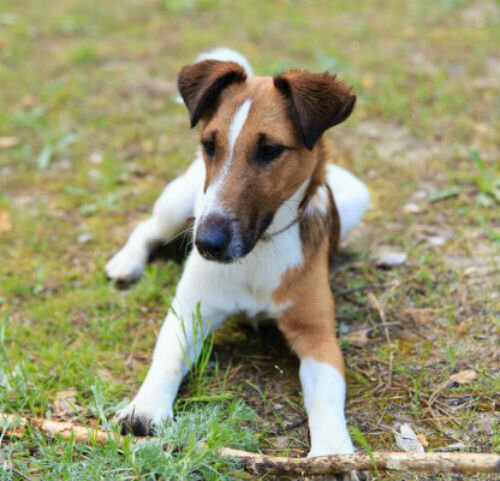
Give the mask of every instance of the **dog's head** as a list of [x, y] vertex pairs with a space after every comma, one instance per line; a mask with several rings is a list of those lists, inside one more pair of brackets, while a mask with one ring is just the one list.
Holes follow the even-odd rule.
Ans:
[[279, 207], [297, 191], [311, 176], [316, 166], [318, 157], [315, 153], [317, 142], [325, 130], [344, 121], [351, 113], [355, 103], [355, 97], [350, 88], [329, 74], [316, 74], [303, 71], [292, 71], [273, 77], [247, 77], [242, 67], [236, 63], [208, 60], [183, 68], [178, 79], [178, 87], [190, 114], [191, 126], [201, 123], [201, 144], [206, 170], [203, 199], [196, 209], [195, 244], [205, 258], [223, 262], [230, 262], [243, 257], [251, 251], [271, 223]]

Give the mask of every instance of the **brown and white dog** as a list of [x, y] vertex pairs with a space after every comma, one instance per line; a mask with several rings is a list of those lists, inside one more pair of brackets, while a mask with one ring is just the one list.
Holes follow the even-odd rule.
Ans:
[[310, 456], [353, 452], [344, 414], [345, 395], [344, 362], [335, 334], [334, 302], [329, 282], [330, 259], [337, 249], [339, 238], [359, 222], [369, 202], [369, 194], [365, 186], [345, 169], [328, 163], [330, 153], [323, 133], [329, 128], [344, 121], [352, 112], [355, 102], [353, 91], [334, 76], [300, 71], [290, 71], [274, 77], [254, 77], [245, 58], [230, 49], [217, 49], [181, 71], [178, 80], [179, 91], [190, 113], [191, 127], [201, 124], [201, 151], [186, 173], [168, 185], [154, 206], [153, 215], [134, 230], [124, 247], [107, 263], [106, 270], [111, 279], [129, 281], [139, 277], [153, 248], [176, 236], [194, 216], [193, 236], [195, 246], [188, 258], [170, 310], [161, 329], [147, 377], [134, 399], [118, 416], [119, 421], [130, 426], [136, 434], [148, 434], [154, 427], [173, 416], [173, 404], [181, 381], [202, 346], [193, 321], [200, 308], [204, 335], [216, 328], [231, 314], [242, 311], [250, 317], [273, 317], [300, 361], [300, 376], [309, 423], [311, 442]]

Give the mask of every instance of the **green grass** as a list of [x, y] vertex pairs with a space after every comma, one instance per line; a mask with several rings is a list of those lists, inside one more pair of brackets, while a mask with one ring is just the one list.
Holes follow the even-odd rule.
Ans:
[[[251, 410], [241, 402], [237, 401], [222, 406], [208, 407], [195, 407], [177, 414], [176, 422], [164, 427], [155, 438], [135, 444], [129, 436], [123, 444], [111, 441], [103, 447], [92, 443], [88, 446], [72, 441], [55, 440], [49, 442], [35, 432], [25, 441], [9, 442], [3, 452], [4, 456], [17, 461], [16, 465], [20, 471], [26, 473], [35, 471], [42, 480], [96, 480], [100, 479], [113, 480], [166, 479], [180, 481], [195, 479], [213, 480], [215, 481], [233, 479], [240, 469], [231, 461], [221, 459], [218, 453], [221, 447], [232, 445], [247, 449], [255, 449], [257, 440], [249, 428], [254, 416]], [[0, 480], [12, 479], [6, 471], [0, 471]], [[39, 457], [35, 458], [26, 456], [28, 450], [39, 452]]]
[[[337, 318], [347, 365], [349, 421], [373, 451], [394, 448], [393, 428], [406, 421], [428, 438], [430, 450], [460, 442], [473, 451], [499, 451], [500, 227], [498, 212], [500, 121], [499, 81], [500, 5], [497, 1], [345, 2], [231, 2], [227, 0], [61, 1], [0, 0], [0, 137], [17, 137], [17, 145], [0, 149], [0, 220], [6, 212], [13, 228], [0, 231], [0, 315], [2, 319], [0, 366], [0, 407], [4, 411], [58, 418], [53, 404], [58, 391], [75, 388], [78, 420], [109, 419], [126, 397], [131, 397], [146, 373], [154, 341], [183, 267], [172, 259], [150, 265], [143, 280], [127, 290], [119, 290], [104, 278], [103, 266], [137, 222], [146, 216], [165, 183], [187, 167], [196, 147], [197, 133], [189, 130], [186, 110], [175, 102], [175, 77], [178, 69], [209, 47], [226, 44], [246, 54], [257, 72], [268, 75], [289, 67], [335, 71], [356, 89], [359, 102], [351, 119], [328, 134], [335, 144], [335, 159], [369, 183], [374, 205], [340, 257], [332, 283], [337, 294]], [[0, 453], [33, 479], [218, 479], [211, 465], [229, 479], [242, 476], [213, 456], [217, 445], [244, 446], [276, 454], [304, 455], [309, 444], [297, 374], [297, 363], [277, 331], [268, 327], [256, 333], [232, 320], [211, 342], [193, 375], [183, 384], [176, 410], [180, 419], [161, 434], [170, 447], [163, 452], [157, 442], [120, 449], [47, 440], [34, 431], [21, 441], [1, 437]], [[372, 259], [381, 245], [408, 253], [408, 262], [392, 270], [377, 269]], [[431, 394], [454, 373], [473, 368], [479, 375], [468, 384], [448, 386], [429, 407]], [[372, 291], [384, 308], [391, 337], [386, 339], [380, 320], [367, 295], [372, 285], [385, 285]], [[370, 327], [368, 343], [360, 348], [349, 342], [347, 332]], [[162, 92], [154, 92], [146, 86], [153, 80], [164, 81]], [[409, 202], [417, 205], [418, 213], [404, 208]], [[88, 242], [77, 242], [84, 233]]]

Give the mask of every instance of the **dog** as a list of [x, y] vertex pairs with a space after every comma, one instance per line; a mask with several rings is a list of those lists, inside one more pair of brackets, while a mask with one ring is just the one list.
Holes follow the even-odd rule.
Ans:
[[360, 221], [369, 203], [369, 192], [363, 183], [342, 167], [328, 163], [331, 154], [324, 132], [346, 120], [353, 110], [356, 99], [352, 89], [330, 74], [292, 70], [273, 77], [255, 77], [246, 58], [230, 49], [220, 48], [201, 56], [194, 64], [184, 67], [178, 76], [178, 89], [189, 113], [191, 128], [200, 123], [201, 150], [185, 173], [167, 185], [154, 206], [152, 216], [137, 226], [123, 247], [105, 266], [108, 277], [117, 281], [132, 281], [139, 278], [153, 249], [176, 236], [192, 221], [193, 248], [188, 257], [171, 306], [158, 337], [150, 369], [140, 389], [130, 404], [117, 414], [117, 420], [138, 435], [150, 435], [159, 424], [173, 417], [173, 405], [180, 383], [200, 351], [202, 340], [196, 333], [195, 318], [201, 313], [203, 336], [220, 326], [229, 315], [242, 312], [251, 318], [272, 317], [301, 362], [299, 374], [309, 425], [311, 446], [309, 457], [354, 452], [344, 414], [346, 389], [343, 358], [335, 333], [334, 301], [329, 282], [331, 261], [341, 239]]

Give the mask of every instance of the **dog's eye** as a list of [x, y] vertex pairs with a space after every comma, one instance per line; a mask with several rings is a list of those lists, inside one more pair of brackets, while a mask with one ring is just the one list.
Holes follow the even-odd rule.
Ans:
[[211, 140], [204, 140], [200, 143], [202, 143], [203, 148], [208, 156], [210, 157], [214, 157], [215, 153], [215, 142]]
[[267, 164], [277, 158], [282, 154], [285, 149], [285, 146], [278, 144], [265, 144], [259, 146], [257, 152], [257, 162], [263, 164]]

